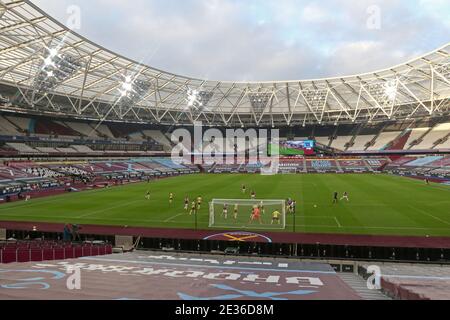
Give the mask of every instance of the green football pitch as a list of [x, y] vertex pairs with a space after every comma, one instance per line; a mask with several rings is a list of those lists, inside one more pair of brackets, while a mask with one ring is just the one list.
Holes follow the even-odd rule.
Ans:
[[[198, 229], [208, 229], [209, 217], [208, 202], [213, 199], [250, 199], [250, 190], [255, 190], [258, 199], [284, 199], [291, 198], [297, 201], [296, 232], [385, 235], [450, 236], [450, 187], [436, 184], [428, 185], [421, 181], [386, 175], [357, 174], [339, 175], [335, 174], [279, 175], [272, 176], [233, 174], [216, 175], [198, 174], [164, 179], [146, 183], [132, 184], [114, 188], [79, 192], [45, 198], [33, 199], [29, 202], [17, 202], [0, 206], [0, 220], [8, 221], [50, 222], [88, 224], [177, 228], [195, 228], [195, 218], [184, 211], [184, 196], [193, 199], [200, 195], [204, 200], [203, 205], [197, 216]], [[350, 202], [340, 201], [337, 205], [332, 204], [333, 191], [338, 191], [340, 195], [345, 191], [349, 192]], [[285, 231], [293, 231], [293, 215], [287, 215]], [[169, 204], [169, 192], [175, 193], [174, 203]], [[242, 194], [241, 184], [247, 185], [247, 195]], [[144, 198], [149, 189], [151, 193], [150, 201]], [[266, 229], [262, 225], [260, 230]]]

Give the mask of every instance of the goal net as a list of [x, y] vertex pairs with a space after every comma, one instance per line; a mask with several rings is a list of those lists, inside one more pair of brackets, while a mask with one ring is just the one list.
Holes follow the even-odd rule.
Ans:
[[[285, 200], [254, 200], [232, 199], [215, 199], [210, 202], [209, 228], [239, 229], [244, 230], [250, 229], [265, 230], [284, 230], [286, 226], [286, 215]], [[260, 218], [255, 217], [252, 215], [254, 208], [259, 208], [260, 213]], [[274, 219], [277, 215], [279, 219]]]

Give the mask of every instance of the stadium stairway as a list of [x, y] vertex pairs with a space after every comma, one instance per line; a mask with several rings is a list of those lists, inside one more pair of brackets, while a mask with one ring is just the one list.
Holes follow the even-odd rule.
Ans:
[[384, 294], [379, 290], [371, 290], [367, 288], [367, 284], [365, 280], [361, 277], [353, 273], [338, 273], [339, 277], [365, 300], [393, 300]]

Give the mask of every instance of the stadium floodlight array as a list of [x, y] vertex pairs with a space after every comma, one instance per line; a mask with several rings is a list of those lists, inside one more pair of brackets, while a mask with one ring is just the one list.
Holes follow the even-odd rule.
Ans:
[[213, 92], [195, 90], [191, 89], [188, 89], [187, 94], [187, 105], [189, 109], [194, 110], [203, 111], [208, 105], [214, 94]]
[[442, 64], [444, 65], [439, 65], [436, 69], [437, 72], [441, 74], [445, 78], [450, 80], [450, 64]]
[[255, 115], [260, 116], [263, 114], [273, 96], [273, 92], [260, 92], [256, 93], [249, 93], [249, 97], [253, 111], [254, 111]]
[[318, 109], [323, 107], [327, 100], [328, 96], [328, 90], [307, 90], [303, 92], [304, 97], [305, 97], [306, 102], [307, 101], [311, 108]]
[[83, 63], [75, 57], [68, 54], [59, 53], [59, 49], [55, 48], [47, 49], [48, 54], [43, 57], [43, 62], [39, 70], [34, 79], [33, 87], [36, 92], [43, 93], [47, 93], [56, 88], [59, 84], [68, 79], [83, 67]]
[[[242, 230], [284, 230], [286, 227], [286, 207], [285, 200], [279, 200], [257, 199], [253, 200], [241, 199], [213, 199], [209, 205], [209, 228]], [[251, 214], [255, 206], [262, 208], [261, 217], [261, 221], [251, 221]], [[275, 211], [280, 212], [280, 220], [272, 222], [272, 218]], [[224, 205], [227, 205], [228, 212], [226, 218], [223, 213]], [[234, 216], [234, 209], [237, 204], [238, 212], [236, 218]]]
[[146, 93], [150, 90], [151, 86], [149, 82], [138, 79], [133, 79], [133, 76], [125, 76], [123, 80], [119, 89], [121, 97], [120, 98], [120, 103], [122, 106], [131, 107], [135, 105], [141, 101], [145, 97]]
[[202, 112], [209, 111], [208, 105], [212, 98], [214, 94], [214, 92], [205, 91], [201, 90], [197, 90], [188, 88], [187, 93], [187, 100], [186, 98], [187, 105], [187, 109], [190, 113], [192, 118], [195, 120]]
[[381, 105], [392, 104], [396, 98], [397, 92], [398, 81], [394, 80], [390, 80], [382, 83], [378, 83], [372, 84], [368, 86], [370, 95]]

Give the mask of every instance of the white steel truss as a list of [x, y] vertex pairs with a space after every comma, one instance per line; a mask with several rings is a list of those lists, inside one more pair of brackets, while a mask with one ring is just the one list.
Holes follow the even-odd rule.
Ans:
[[[176, 75], [141, 64], [107, 50], [75, 33], [51, 17], [27, 0], [0, 0], [0, 93], [3, 98], [0, 103], [0, 110], [14, 112], [68, 116], [84, 119], [167, 124], [171, 125], [190, 124], [199, 121], [218, 126], [261, 126], [375, 122], [379, 121], [448, 115], [450, 111], [450, 43], [431, 53], [395, 67], [366, 74], [315, 80], [265, 82], [240, 82], [208, 81]], [[57, 49], [58, 58], [52, 59]]]

